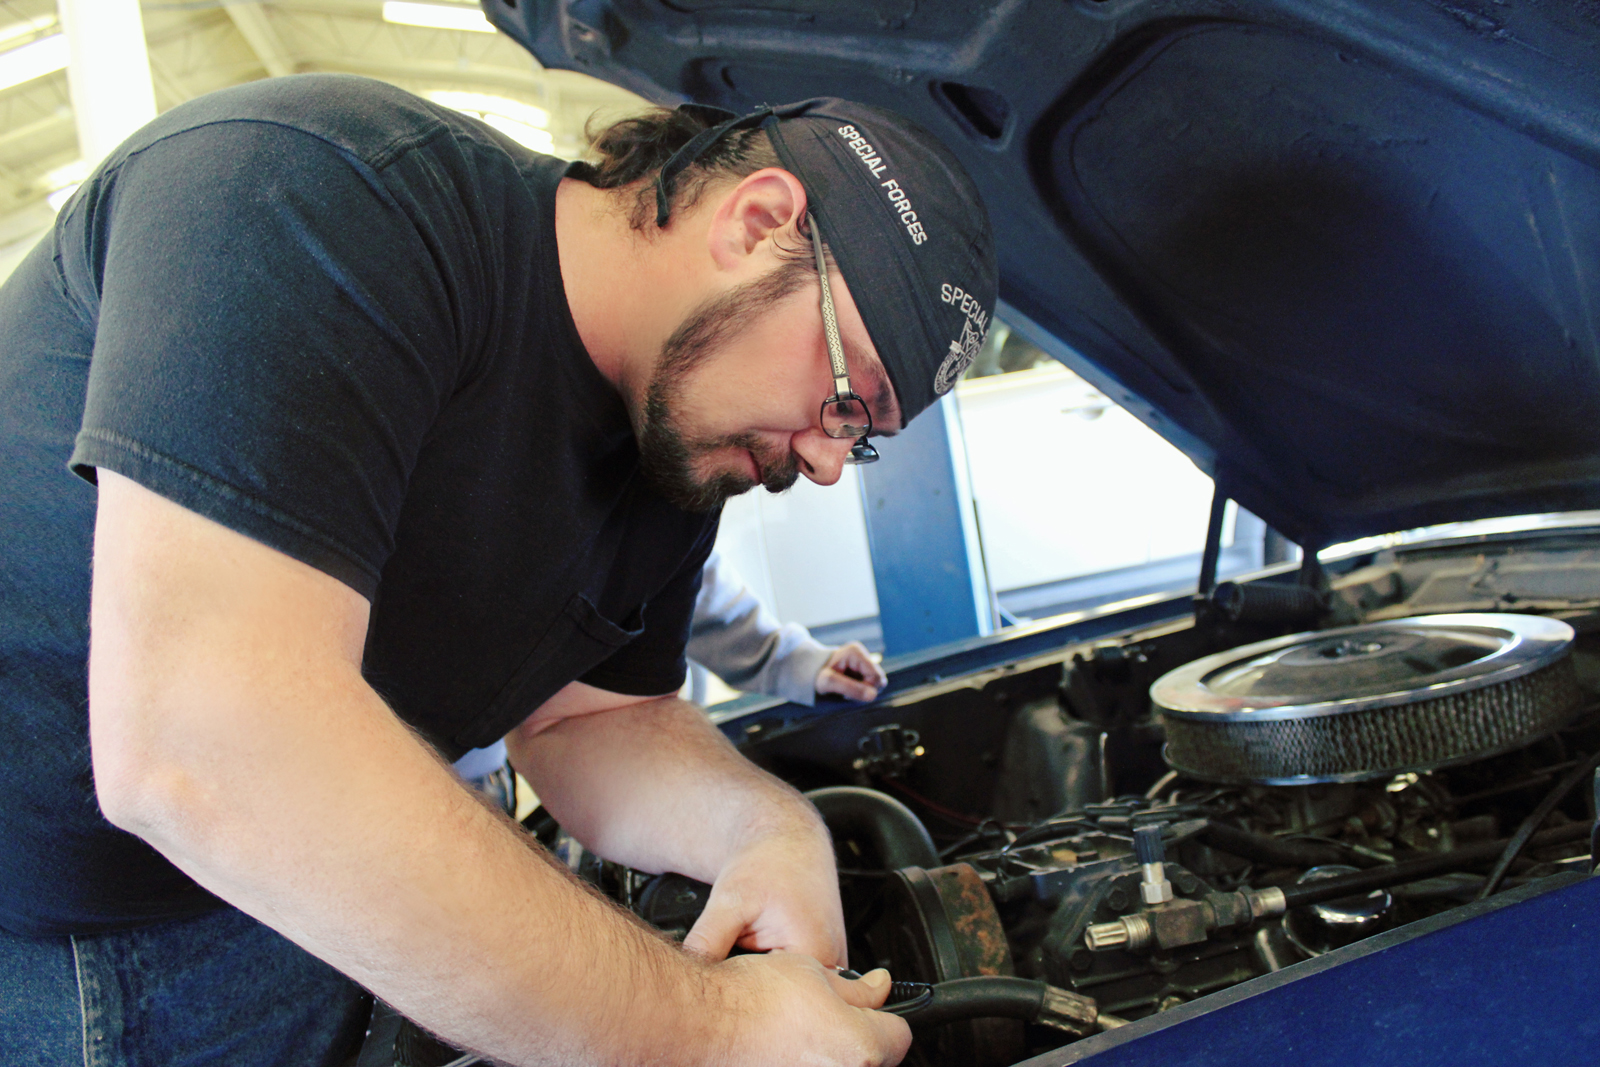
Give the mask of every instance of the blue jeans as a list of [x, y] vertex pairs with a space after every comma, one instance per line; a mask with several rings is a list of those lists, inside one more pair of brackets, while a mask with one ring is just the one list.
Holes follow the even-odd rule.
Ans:
[[268, 1067], [338, 1067], [353, 1055], [367, 1019], [367, 1000], [359, 988], [335, 970], [236, 909], [226, 908], [202, 916], [109, 934], [35, 939], [0, 931], [0, 1062], [18, 1067]]

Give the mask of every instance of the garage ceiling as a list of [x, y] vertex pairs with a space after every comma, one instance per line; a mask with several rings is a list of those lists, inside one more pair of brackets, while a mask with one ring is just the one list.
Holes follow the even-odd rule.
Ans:
[[[158, 109], [163, 111], [206, 92], [266, 77], [308, 72], [347, 72], [371, 76], [418, 93], [443, 90], [494, 94], [549, 111], [555, 153], [574, 157], [581, 150], [583, 125], [598, 111], [607, 116], [638, 108], [640, 101], [629, 93], [578, 73], [542, 70], [526, 51], [501, 34], [426, 28], [385, 22], [381, 0], [238, 0], [153, 0], [141, 4]], [[58, 71], [0, 92], [0, 247], [34, 239], [54, 216], [46, 197], [67, 179], [80, 158], [66, 72]], [[0, 52], [61, 32], [54, 0], [0, 0]], [[476, 5], [457, 5], [476, 12]]]

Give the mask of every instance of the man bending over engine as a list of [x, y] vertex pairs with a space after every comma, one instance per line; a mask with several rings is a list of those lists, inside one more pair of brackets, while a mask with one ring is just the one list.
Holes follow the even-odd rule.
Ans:
[[[813, 101], [733, 121], [694, 107], [629, 120], [600, 137], [597, 167], [533, 155], [479, 123], [365, 79], [303, 75], [223, 91], [173, 109], [119, 147], [64, 208], [53, 230], [0, 293], [0, 1044], [49, 1064], [339, 1064], [359, 1034], [361, 985], [451, 1042], [510, 1064], [730, 1064], [896, 1062], [909, 1042], [903, 1022], [880, 1012], [886, 976], [850, 983], [829, 835], [805, 800], [743, 759], [677, 691], [694, 595], [723, 499], [758, 485], [781, 491], [802, 474], [823, 485], [950, 387], [988, 322], [996, 286], [989, 227], [971, 184], [946, 151], [898, 116], [836, 100]], [[715, 886], [685, 952], [589, 892], [452, 777], [445, 761], [501, 737], [551, 812], [594, 852], [647, 871], [675, 870]]]

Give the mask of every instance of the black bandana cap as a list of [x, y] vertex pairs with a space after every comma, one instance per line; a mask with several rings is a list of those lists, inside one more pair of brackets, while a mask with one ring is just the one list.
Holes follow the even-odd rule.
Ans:
[[973, 183], [953, 154], [926, 130], [890, 111], [834, 98], [819, 98], [742, 115], [690, 104], [703, 118], [722, 120], [689, 140], [662, 168], [657, 181], [658, 225], [666, 225], [676, 177], [729, 131], [764, 127], [783, 166], [797, 177], [887, 373], [906, 423], [949, 390], [979, 353], [992, 320], [998, 285], [995, 249], [988, 215]]

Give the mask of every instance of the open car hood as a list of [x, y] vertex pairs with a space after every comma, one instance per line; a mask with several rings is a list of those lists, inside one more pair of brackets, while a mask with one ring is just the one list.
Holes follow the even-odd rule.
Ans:
[[847, 97], [900, 110], [935, 132], [960, 156], [983, 191], [997, 230], [1005, 318], [1181, 448], [1232, 497], [1295, 541], [1315, 546], [1386, 531], [1488, 516], [1600, 507], [1600, 3], [1595, 0], [1060, 0], [936, 3], [899, 0], [483, 0], [490, 18], [548, 66], [584, 71], [667, 104], [688, 99], [739, 110], [823, 94]]

